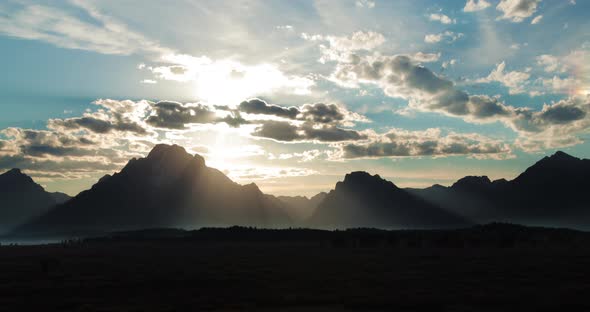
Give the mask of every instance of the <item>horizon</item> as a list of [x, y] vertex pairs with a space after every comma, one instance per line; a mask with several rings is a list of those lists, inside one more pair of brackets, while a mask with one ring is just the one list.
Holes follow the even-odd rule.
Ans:
[[216, 168], [241, 185], [255, 183], [266, 194], [309, 197], [329, 190], [349, 172], [364, 171], [377, 174], [401, 187], [423, 188], [436, 184], [448, 186], [465, 176], [487, 176], [491, 179], [512, 179], [543, 157], [559, 150], [583, 159], [590, 159], [590, 39], [588, 14], [590, 2], [569, 0], [559, 1], [460, 0], [444, 2], [385, 1], [369, 0], [285, 2], [241, 1], [187, 1], [171, 6], [160, 2], [72, 1], [63, 2], [11, 1], [0, 3], [0, 63], [8, 74], [0, 79], [0, 173], [18, 167], [49, 191], [74, 195], [89, 188], [104, 175], [120, 171], [130, 158], [145, 157], [155, 144], [177, 144], [205, 158], [207, 166]]
[[[398, 187], [408, 189], [426, 189], [433, 186], [438, 185], [449, 187], [460, 180], [469, 177], [487, 177], [492, 182], [499, 180], [505, 180], [509, 181], [514, 178], [507, 178], [502, 177], [493, 179], [484, 174], [480, 175], [467, 175], [459, 178], [446, 184], [441, 184], [437, 183], [421, 187], [404, 186], [396, 181], [377, 172], [366, 171], [362, 170], [354, 170], [346, 173], [340, 177], [336, 177], [336, 181], [325, 190], [321, 190], [310, 195], [294, 193], [290, 194], [275, 194], [267, 192], [254, 182], [250, 182], [257, 186], [263, 193], [276, 196], [286, 196], [293, 197], [302, 196], [308, 198], [310, 198], [321, 193], [327, 193], [334, 189], [336, 183], [344, 180], [347, 175], [357, 172], [361, 172], [366, 173], [372, 176], [378, 176], [383, 179], [391, 182]], [[583, 159], [566, 153], [562, 151], [557, 151], [550, 155], [546, 155], [536, 161], [528, 166], [529, 167], [545, 158], [549, 158], [561, 153], [574, 158]], [[0, 173], [0, 175], [16, 170], [20, 173], [24, 174], [30, 177], [27, 173], [19, 168], [13, 168]], [[168, 147], [178, 146], [187, 151], [184, 147], [177, 145], [162, 144], [158, 145], [164, 145]], [[77, 196], [80, 193], [72, 194], [63, 193], [73, 197]], [[192, 156], [197, 156], [204, 157], [197, 153], [191, 154], [186, 152]], [[205, 160], [205, 166], [216, 170], [216, 168], [209, 166]], [[50, 192], [61, 192], [59, 191], [46, 190]], [[514, 177], [515, 178], [523, 172], [520, 172]], [[251, 184], [249, 183], [243, 183], [241, 185]], [[33, 181], [38, 184], [33, 177]], [[95, 183], [99, 183], [98, 179]], [[112, 174], [119, 173], [119, 171]], [[41, 183], [40, 185], [45, 188]], [[136, 157], [131, 159], [137, 159]], [[80, 192], [87, 190], [86, 189]]]

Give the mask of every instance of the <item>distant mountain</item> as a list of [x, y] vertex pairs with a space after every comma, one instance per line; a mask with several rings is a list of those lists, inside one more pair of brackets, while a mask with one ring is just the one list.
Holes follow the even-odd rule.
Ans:
[[51, 192], [53, 193], [49, 193], [56, 203], [57, 204], [62, 204], [66, 202], [72, 198], [72, 197], [67, 194], [59, 192]]
[[290, 216], [294, 220], [302, 221], [308, 219], [313, 214], [317, 207], [326, 197], [327, 193], [322, 192], [317, 194], [310, 198], [303, 196], [279, 196], [276, 198], [285, 204], [285, 209]]
[[[5, 232], [23, 223], [33, 217], [36, 217], [44, 213], [58, 203], [54, 194], [45, 191], [42, 186], [34, 182], [31, 177], [23, 173], [18, 169], [13, 169], [0, 175], [0, 232]], [[60, 200], [66, 198], [59, 195]]]
[[198, 155], [190, 155], [181, 146], [161, 144], [154, 147], [146, 158], [133, 159], [118, 173], [101, 178], [90, 190], [85, 191], [33, 221], [15, 230], [15, 235], [58, 235], [64, 233], [93, 233], [117, 230], [128, 230], [153, 227], [189, 227], [241, 225], [249, 226], [272, 227], [290, 225], [291, 221], [286, 212], [261, 192], [255, 184], [240, 185], [232, 181], [220, 171], [206, 166], [203, 158]]
[[442, 228], [463, 227], [469, 224], [465, 219], [444, 210], [400, 188], [376, 175], [371, 175], [365, 172], [353, 172], [346, 175], [343, 182], [337, 182], [335, 189], [329, 192], [326, 197], [319, 205], [309, 221], [309, 225], [330, 228], [375, 227], [386, 228]]
[[436, 186], [424, 189], [409, 189], [408, 191], [448, 210], [465, 217], [478, 223], [486, 223], [494, 221], [519, 223], [528, 225], [573, 227], [583, 229], [590, 229], [590, 205], [587, 193], [590, 188], [590, 160], [577, 158], [562, 152], [557, 152], [553, 155], [542, 159], [527, 169], [513, 180], [509, 181], [502, 179], [491, 182], [487, 177], [464, 177], [450, 187]]

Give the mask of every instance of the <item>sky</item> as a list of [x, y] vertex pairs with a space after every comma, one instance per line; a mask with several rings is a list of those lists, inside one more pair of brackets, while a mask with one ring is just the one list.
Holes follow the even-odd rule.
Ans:
[[470, 0], [438, 1], [318, 0], [270, 1], [254, 0], [210, 1], [80, 0], [48, 1], [5, 0], [0, 3], [0, 101], [0, 172], [19, 167], [50, 191], [61, 191], [73, 195], [88, 188], [102, 176], [118, 171], [133, 157], [144, 157], [156, 143], [178, 144], [205, 157], [208, 165], [221, 170], [238, 183], [256, 183], [264, 192], [280, 195], [310, 195], [329, 190], [348, 172], [362, 170], [385, 177], [401, 187], [426, 187], [436, 183], [449, 185], [466, 174], [511, 179], [542, 157], [560, 149], [577, 157], [590, 158], [590, 17], [590, 0]]

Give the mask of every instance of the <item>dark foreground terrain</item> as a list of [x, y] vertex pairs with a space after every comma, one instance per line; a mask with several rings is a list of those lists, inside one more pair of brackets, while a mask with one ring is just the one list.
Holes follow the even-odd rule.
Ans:
[[13, 311], [33, 308], [37, 310], [116, 311], [256, 310], [283, 311], [399, 310], [404, 311], [581, 311], [590, 309], [590, 241], [587, 233], [567, 230], [555, 230], [495, 224], [466, 229], [449, 231], [396, 231], [358, 230], [335, 232], [303, 230], [259, 230], [243, 228], [207, 229], [198, 231], [156, 230], [121, 233], [107, 237], [39, 246], [1, 246], [0, 251], [0, 310]]

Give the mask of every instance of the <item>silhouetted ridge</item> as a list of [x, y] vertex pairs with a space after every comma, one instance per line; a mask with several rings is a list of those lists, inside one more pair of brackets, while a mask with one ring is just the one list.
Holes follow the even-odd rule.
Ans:
[[239, 225], [272, 227], [290, 225], [289, 218], [282, 208], [266, 198], [255, 184], [242, 186], [232, 181], [219, 170], [206, 167], [202, 156], [188, 154], [181, 146], [159, 144], [145, 158], [133, 159], [119, 172], [111, 176], [104, 176], [89, 190], [82, 193], [38, 219], [18, 229], [17, 234], [32, 234], [87, 233], [155, 227], [187, 227]]
[[8, 171], [0, 175], [0, 232], [4, 232], [13, 228], [21, 224], [31, 218], [42, 214], [64, 197], [56, 194], [56, 198], [44, 190], [42, 186], [34, 182], [32, 178], [25, 174], [20, 169], [16, 168]]
[[513, 180], [500, 179], [490, 183], [488, 177], [466, 177], [459, 180], [449, 188], [429, 188], [422, 190], [411, 190], [411, 192], [435, 204], [480, 223], [486, 223], [494, 221], [511, 222], [539, 226], [557, 226], [590, 229], [590, 210], [587, 205], [587, 191], [590, 187], [590, 160], [577, 158], [559, 151], [536, 162]]
[[376, 187], [381, 188], [389, 188], [398, 189], [392, 182], [382, 179], [379, 175], [372, 175], [366, 172], [362, 171], [356, 171], [345, 175], [344, 181], [337, 183], [336, 188], [337, 190], [339, 187], [354, 188]]
[[460, 189], [469, 189], [485, 187], [486, 187], [493, 183], [490, 180], [487, 176], [467, 176], [463, 178], [462, 178], [456, 182], [451, 186], [451, 188]]
[[467, 221], [443, 210], [397, 187], [391, 182], [383, 179], [378, 175], [371, 175], [366, 172], [358, 172], [348, 173], [342, 182], [338, 182], [334, 190], [330, 192], [319, 206], [310, 221], [311, 225], [326, 227], [338, 227], [342, 228], [359, 227], [408, 228], [435, 228], [454, 227], [468, 225]]

